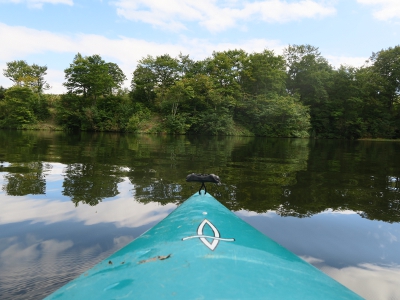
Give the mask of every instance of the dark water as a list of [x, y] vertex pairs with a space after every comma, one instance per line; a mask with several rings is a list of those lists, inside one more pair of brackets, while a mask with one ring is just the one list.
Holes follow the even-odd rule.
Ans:
[[184, 182], [186, 175], [193, 172], [218, 174], [224, 183], [220, 186], [208, 185], [208, 191], [240, 217], [273, 239], [367, 299], [400, 299], [400, 142], [350, 141], [226, 137], [228, 138], [105, 134], [0, 131], [0, 299], [41, 299], [129, 242], [159, 221], [198, 189], [199, 185]]

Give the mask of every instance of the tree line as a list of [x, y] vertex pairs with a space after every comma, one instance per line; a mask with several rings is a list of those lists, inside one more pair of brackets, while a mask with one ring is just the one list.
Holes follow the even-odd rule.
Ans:
[[36, 128], [37, 124], [52, 123], [65, 130], [144, 132], [180, 134], [235, 135], [251, 135], [273, 137], [301, 137], [358, 139], [371, 137], [400, 138], [400, 46], [391, 47], [372, 54], [362, 67], [342, 66], [334, 69], [322, 55], [318, 48], [310, 45], [288, 45], [281, 56], [268, 49], [261, 52], [248, 53], [239, 49], [217, 52], [203, 60], [194, 60], [185, 54], [174, 58], [167, 54], [155, 57], [149, 56], [140, 59], [133, 73], [130, 89], [122, 88], [126, 76], [117, 64], [105, 61], [98, 55], [82, 56], [79, 52], [65, 71], [65, 86], [68, 92], [59, 96], [43, 93], [49, 86], [45, 78], [47, 66], [30, 65], [22, 60], [8, 62], [2, 74], [14, 82], [14, 86], [7, 89], [0, 87], [0, 128]]

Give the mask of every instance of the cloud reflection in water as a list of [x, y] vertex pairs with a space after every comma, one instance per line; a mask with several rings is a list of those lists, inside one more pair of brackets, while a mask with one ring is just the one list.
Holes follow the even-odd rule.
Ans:
[[95, 206], [81, 205], [77, 207], [70, 201], [61, 201], [47, 198], [45, 194], [39, 197], [25, 196], [18, 197], [2, 195], [1, 204], [3, 208], [0, 212], [0, 224], [6, 224], [27, 221], [34, 223], [39, 222], [43, 222], [47, 224], [66, 221], [82, 222], [86, 225], [91, 225], [101, 223], [112, 223], [119, 227], [138, 227], [161, 220], [169, 214], [177, 205], [169, 204], [162, 206], [153, 202], [144, 205], [135, 201], [131, 191], [132, 185], [126, 180], [118, 185], [119, 195], [102, 202]]
[[[143, 204], [136, 201], [132, 195], [132, 186], [127, 179], [118, 185], [119, 194], [113, 198], [105, 199], [96, 206], [82, 205], [75, 207], [74, 203], [59, 193], [63, 181], [53, 180], [48, 182], [46, 195], [10, 196], [0, 192], [0, 254], [0, 282], [2, 299], [26, 299], [28, 294], [31, 299], [41, 299], [112, 253], [121, 248], [169, 214], [177, 206], [173, 204], [162, 206], [154, 202]], [[51, 189], [55, 190], [53, 196]]]
[[318, 268], [328, 275], [366, 299], [377, 300], [400, 299], [400, 289], [399, 285], [400, 275], [400, 265], [379, 266], [374, 264], [366, 263], [355, 266], [351, 266], [343, 268], [336, 268], [326, 265], [323, 260], [318, 259], [311, 257], [301, 257]]
[[[33, 289], [39, 298], [82, 272], [110, 254], [130, 242], [135, 237], [168, 215], [177, 206], [173, 204], [163, 206], [153, 202], [144, 205], [134, 200], [131, 183], [126, 177], [118, 186], [119, 195], [104, 200], [95, 206], [81, 204], [76, 207], [69, 198], [61, 195], [63, 164], [53, 164], [53, 168], [47, 171], [47, 182], [46, 195], [10, 196], [1, 193], [0, 226], [16, 225], [26, 223], [26, 229], [0, 239], [0, 280], [6, 291], [16, 299], [25, 299], [24, 290]], [[328, 210], [310, 218], [279, 217], [274, 211], [263, 214], [244, 211], [236, 212], [239, 216], [281, 244], [313, 264], [329, 275], [367, 299], [400, 299], [400, 260], [399, 256], [400, 228], [399, 224], [392, 224], [388, 227], [387, 223], [362, 219], [356, 212]], [[58, 226], [71, 227], [69, 232], [56, 234], [49, 237], [45, 232], [60, 230]], [[81, 239], [89, 239], [90, 234], [94, 236], [91, 242], [83, 243]], [[135, 229], [135, 232], [120, 231], [125, 228]], [[82, 234], [82, 238], [77, 235], [86, 228], [90, 229]], [[19, 288], [14, 288], [17, 281]], [[29, 232], [35, 229], [35, 233]]]
[[280, 217], [273, 210], [263, 214], [259, 214], [242, 210], [236, 213], [240, 217], [282, 245], [298, 255], [330, 276], [368, 300], [379, 300], [400, 299], [400, 223], [390, 224], [379, 221], [372, 222], [362, 218], [354, 211], [336, 211], [328, 210], [310, 218]]

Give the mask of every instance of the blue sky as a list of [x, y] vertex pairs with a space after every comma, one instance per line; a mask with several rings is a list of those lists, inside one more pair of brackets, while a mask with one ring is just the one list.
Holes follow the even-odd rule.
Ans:
[[[211, 55], [213, 51], [221, 51], [231, 49], [243, 49], [249, 52], [257, 52], [267, 48], [280, 54], [284, 48], [290, 44], [310, 44], [319, 48], [322, 54], [335, 67], [345, 64], [353, 66], [361, 66], [372, 53], [384, 49], [398, 45], [400, 40], [400, 0], [251, 0], [247, 1], [231, 0], [84, 0], [0, 0], [0, 70], [4, 69], [7, 62], [15, 60], [25, 60], [30, 64], [48, 65], [47, 80], [52, 87], [50, 93], [61, 93], [65, 91], [62, 85], [64, 78], [64, 70], [72, 61], [75, 54], [79, 52], [85, 55], [99, 54], [107, 61], [117, 63], [128, 77], [127, 87], [138, 60], [148, 55], [156, 56], [167, 53], [174, 57], [180, 53], [188, 54], [194, 59], [202, 59]], [[0, 85], [8, 88], [13, 83], [0, 72]]]

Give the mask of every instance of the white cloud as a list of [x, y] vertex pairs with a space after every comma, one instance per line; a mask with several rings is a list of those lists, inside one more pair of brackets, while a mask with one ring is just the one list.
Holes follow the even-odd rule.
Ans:
[[361, 4], [368, 5], [376, 7], [376, 8], [373, 13], [373, 15], [376, 19], [385, 21], [397, 18], [400, 18], [400, 1], [396, 0], [357, 0], [357, 2]]
[[31, 29], [23, 26], [9, 26], [3, 23], [0, 23], [0, 35], [2, 39], [2, 46], [0, 49], [0, 61], [7, 61], [15, 59], [22, 59], [29, 54], [43, 53], [47, 51], [62, 53], [67, 51], [75, 44], [73, 40], [67, 36], [59, 35], [52, 33], [48, 31]]
[[345, 65], [355, 67], [360, 67], [366, 64], [366, 59], [367, 61], [368, 57], [357, 57], [343, 56], [339, 56], [327, 55], [323, 57], [325, 57], [333, 67], [338, 68], [342, 65]]
[[[20, 26], [10, 26], [0, 22], [0, 33], [3, 43], [0, 49], [0, 62], [1, 70], [5, 69], [5, 63], [9, 61], [22, 59], [25, 60], [28, 55], [45, 55], [50, 53], [57, 55], [70, 54], [62, 70], [58, 69], [54, 69], [48, 64], [48, 75], [46, 78], [52, 88], [49, 92], [56, 93], [63, 93], [65, 90], [62, 84], [64, 80], [63, 69], [67, 68], [72, 61], [74, 55], [79, 52], [86, 55], [100, 54], [104, 58], [119, 64], [123, 71], [129, 76], [133, 71], [138, 60], [147, 55], [158, 55], [169, 53], [175, 56], [181, 52], [188, 53], [186, 48], [179, 45], [169, 44], [159, 44], [142, 40], [123, 37], [116, 39], [109, 39], [99, 35], [77, 34], [69, 36], [42, 30], [38, 30]], [[0, 75], [0, 85], [8, 86], [12, 83]], [[27, 61], [30, 64], [35, 62]]]
[[[205, 39], [189, 38], [181, 35], [176, 43], [159, 43], [121, 36], [112, 40], [101, 35], [85, 34], [77, 34], [69, 35], [53, 33], [49, 31], [32, 29], [20, 26], [10, 26], [0, 22], [0, 34], [3, 43], [0, 49], [0, 71], [6, 67], [6, 62], [23, 59], [31, 64], [36, 62], [26, 58], [30, 56], [43, 56], [45, 61], [46, 55], [51, 55], [53, 59], [49, 59], [47, 64], [48, 68], [46, 80], [53, 87], [47, 92], [52, 93], [65, 93], [65, 88], [61, 85], [64, 81], [64, 74], [63, 70], [69, 66], [75, 54], [79, 52], [84, 55], [100, 54], [106, 61], [116, 62], [128, 77], [125, 86], [129, 86], [132, 72], [135, 70], [138, 60], [148, 55], [156, 56], [168, 53], [175, 58], [180, 53], [189, 54], [192, 59], [200, 60], [210, 56], [213, 51], [222, 51], [232, 49], [242, 49], [249, 53], [262, 51], [266, 49], [274, 50], [276, 54], [281, 54], [285, 46], [279, 40], [255, 39], [242, 40], [237, 42], [227, 42], [213, 43]], [[364, 63], [366, 58], [360, 57], [325, 56], [336, 68], [342, 64], [354, 66], [360, 66]], [[0, 85], [6, 87], [10, 86], [12, 82], [3, 76], [0, 72]], [[57, 57], [54, 63], [54, 56]]]
[[291, 3], [284, 1], [274, 0], [269, 1], [265, 1], [255, 2], [250, 4], [245, 8], [252, 12], [249, 16], [260, 14], [261, 20], [268, 22], [277, 22], [281, 23], [286, 22], [297, 20], [305, 18], [310, 18], [323, 17], [335, 14], [336, 10], [333, 6], [318, 2], [309, 0], [305, 0]]
[[16, 4], [25, 3], [28, 7], [33, 8], [42, 8], [44, 4], [63, 4], [72, 6], [74, 4], [73, 1], [74, 0], [0, 0], [0, 3], [14, 3]]
[[[65, 93], [67, 92], [66, 88], [62, 85], [65, 80], [65, 74], [63, 70], [49, 69], [47, 70], [47, 74], [45, 77], [46, 81], [50, 84], [50, 88], [46, 93], [56, 94], [60, 94]], [[67, 68], [67, 65], [64, 67]]]
[[[118, 64], [128, 77], [127, 85], [129, 86], [130, 76], [136, 67], [138, 60], [148, 55], [156, 56], [167, 53], [174, 57], [180, 53], [189, 54], [194, 59], [203, 59], [211, 55], [213, 51], [221, 51], [231, 49], [242, 49], [249, 52], [260, 51], [266, 48], [279, 51], [284, 47], [279, 41], [260, 39], [245, 40], [235, 43], [223, 43], [213, 44], [206, 40], [181, 37], [177, 43], [158, 43], [121, 36], [116, 39], [111, 39], [98, 35], [83, 34], [67, 35], [58, 34], [43, 30], [38, 30], [20, 26], [10, 26], [0, 22], [0, 34], [3, 43], [0, 49], [0, 62], [1, 70], [5, 68], [5, 63], [14, 60], [26, 59], [27, 55], [40, 55], [53, 54], [62, 57], [68, 55], [62, 70], [53, 68], [49, 59], [48, 72], [46, 79], [52, 87], [50, 93], [62, 93], [66, 91], [62, 85], [64, 80], [63, 69], [67, 68], [72, 61], [74, 55], [79, 52], [84, 55], [100, 54], [104, 59]], [[0, 75], [0, 85], [9, 86], [12, 82]], [[31, 64], [35, 61], [26, 61]]]
[[150, 24], [154, 26], [175, 31], [187, 29], [185, 22], [195, 22], [206, 28], [212, 32], [222, 31], [235, 26], [241, 21], [253, 21], [276, 22], [282, 23], [307, 18], [323, 17], [335, 14], [336, 10], [333, 6], [320, 1], [306, 0], [291, 2], [276, 0], [259, 1], [249, 2], [206, 0], [199, 1], [187, 0], [172, 0], [168, 1], [148, 0], [120, 0], [112, 3], [117, 7], [117, 14], [127, 19], [135, 21], [139, 21]]

